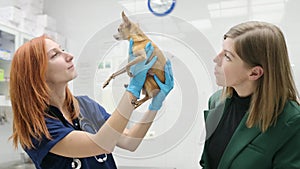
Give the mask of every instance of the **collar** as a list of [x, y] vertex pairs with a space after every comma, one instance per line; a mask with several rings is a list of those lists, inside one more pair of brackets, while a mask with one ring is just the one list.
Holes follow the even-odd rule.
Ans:
[[64, 125], [65, 126], [69, 126], [69, 125], [73, 127], [76, 130], [81, 130], [80, 127], [79, 123], [79, 119], [77, 118], [73, 119], [72, 122], [74, 124], [70, 124], [64, 117], [62, 113], [57, 107], [50, 105], [47, 110], [46, 113], [50, 116], [54, 118], [58, 118]]

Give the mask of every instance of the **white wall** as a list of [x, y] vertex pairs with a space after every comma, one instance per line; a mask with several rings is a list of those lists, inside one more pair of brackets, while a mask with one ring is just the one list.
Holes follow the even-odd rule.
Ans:
[[[119, 12], [123, 9], [115, 1], [93, 0], [86, 1], [82, 0], [73, 1], [71, 0], [62, 0], [64, 1], [56, 0], [45, 0], [44, 3], [44, 13], [45, 13], [57, 19], [57, 30], [65, 36], [67, 37], [67, 50], [71, 51], [75, 56], [79, 56], [81, 50], [85, 44], [87, 40], [95, 34], [101, 28], [115, 20], [119, 17]], [[112, 12], [112, 10], [119, 11], [117, 12]]]
[[[296, 0], [239, 0], [241, 1], [234, 0], [228, 1], [216, 0], [212, 1], [206, 0], [201, 1], [195, 0], [178, 1], [174, 11], [171, 15], [182, 19], [195, 25], [208, 39], [217, 52], [221, 47], [221, 39], [224, 32], [237, 23], [248, 20], [261, 20], [271, 22], [280, 26], [284, 33], [287, 41], [292, 64], [296, 75], [300, 75], [300, 59], [296, 59], [300, 50], [299, 45], [300, 41], [297, 35], [300, 25], [297, 19], [299, 12], [297, 8], [300, 2]], [[85, 44], [95, 33], [114, 21], [118, 20], [120, 15], [120, 11], [124, 10], [130, 15], [132, 15], [143, 12], [148, 12], [146, 6], [142, 7], [143, 11], [136, 5], [147, 0], [126, 0], [129, 2], [137, 2], [129, 7], [135, 10], [129, 11], [118, 3], [123, 1], [115, 1], [93, 0], [86, 1], [82, 0], [73, 1], [69, 0], [45, 0], [44, 4], [44, 12], [57, 19], [57, 29], [68, 38], [68, 50], [72, 52], [75, 56], [79, 56], [81, 51]], [[298, 88], [300, 88], [300, 77], [296, 76], [296, 83]], [[218, 7], [224, 10], [217, 10]]]

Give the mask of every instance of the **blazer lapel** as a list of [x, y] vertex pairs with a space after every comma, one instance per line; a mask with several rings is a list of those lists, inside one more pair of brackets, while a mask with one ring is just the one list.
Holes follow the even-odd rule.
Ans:
[[228, 102], [223, 101], [223, 102], [218, 103], [215, 107], [209, 110], [205, 111], [204, 112], [205, 116], [206, 134], [206, 139], [209, 139], [210, 137], [213, 133], [217, 127], [221, 119], [226, 106]]
[[248, 117], [248, 114], [245, 114], [245, 115], [241, 121], [235, 132], [232, 137], [224, 152], [220, 161], [219, 166], [218, 168], [222, 169], [226, 169], [229, 167], [233, 160], [242, 149], [246, 146], [259, 134], [260, 134], [260, 130], [257, 127], [247, 128], [245, 124]]

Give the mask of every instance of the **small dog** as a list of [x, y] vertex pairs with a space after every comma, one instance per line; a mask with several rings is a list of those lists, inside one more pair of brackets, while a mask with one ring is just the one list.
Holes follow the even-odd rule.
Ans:
[[130, 67], [133, 65], [145, 60], [147, 58], [146, 53], [144, 48], [149, 41], [154, 48], [154, 49], [152, 54], [147, 61], [148, 62], [155, 56], [157, 56], [157, 60], [152, 67], [148, 72], [143, 88], [142, 92], [146, 96], [142, 99], [138, 100], [132, 100], [132, 104], [134, 104], [136, 108], [149, 99], [157, 95], [159, 91], [159, 87], [156, 83], [153, 76], [155, 74], [164, 84], [165, 80], [164, 67], [166, 63], [166, 59], [161, 51], [143, 32], [138, 25], [130, 21], [123, 11], [122, 14], [123, 23], [121, 23], [118, 29], [118, 33], [112, 36], [118, 41], [123, 40], [128, 40], [128, 41], [132, 38], [134, 43], [132, 49], [134, 56], [137, 56], [132, 60], [130, 62], [128, 58], [128, 63], [126, 66], [112, 74], [104, 84], [103, 87], [104, 89], [109, 83], [113, 79], [117, 76], [121, 74], [126, 72], [132, 78], [132, 74], [130, 71]]

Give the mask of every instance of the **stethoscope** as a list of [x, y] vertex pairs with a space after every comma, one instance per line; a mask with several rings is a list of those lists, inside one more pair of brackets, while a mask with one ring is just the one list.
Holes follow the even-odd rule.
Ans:
[[[95, 134], [97, 132], [96, 128], [92, 123], [91, 121], [86, 118], [82, 117], [84, 118], [80, 117], [82, 118], [79, 121], [80, 125], [82, 130], [85, 131]], [[76, 158], [73, 158], [73, 160], [71, 164], [72, 169], [80, 169], [81, 167], [81, 163], [80, 159]], [[95, 160], [100, 163], [102, 163], [106, 161], [107, 161], [107, 155], [105, 152], [104, 156], [105, 155], [104, 157], [100, 157], [94, 156]]]

